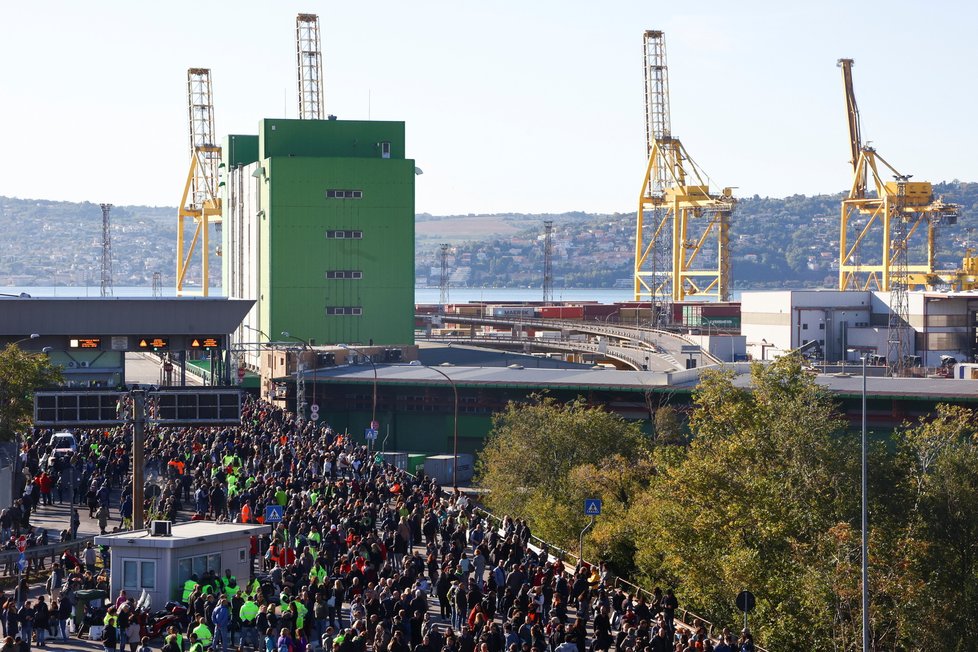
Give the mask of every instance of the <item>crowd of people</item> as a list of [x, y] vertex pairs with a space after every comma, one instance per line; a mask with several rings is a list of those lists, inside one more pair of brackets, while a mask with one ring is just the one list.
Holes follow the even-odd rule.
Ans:
[[[236, 579], [220, 567], [187, 579], [177, 597], [186, 604], [187, 617], [154, 640], [141, 640], [134, 595], [114, 598], [104, 618], [101, 637], [104, 650], [185, 652], [253, 650], [268, 652], [587, 652], [612, 649], [625, 652], [753, 651], [750, 633], [745, 630], [737, 641], [725, 630], [718, 644], [703, 630], [676, 626], [677, 599], [670, 590], [647, 598], [616, 588], [604, 567], [568, 566], [559, 558], [530, 545], [530, 528], [518, 520], [490, 521], [461, 491], [446, 492], [430, 477], [410, 475], [384, 463], [383, 457], [325, 427], [295, 421], [289, 414], [264, 402], [248, 400], [243, 406], [240, 428], [150, 428], [146, 436], [147, 517], [259, 523], [269, 505], [282, 506], [284, 516], [254, 548], [254, 576]], [[80, 434], [79, 450], [71, 456], [56, 456], [45, 449], [43, 432], [24, 442], [24, 510], [37, 490], [40, 502], [81, 498], [104, 532], [112, 515], [113, 527], [124, 527], [132, 513], [127, 428]], [[86, 552], [82, 559], [66, 559], [50, 573], [47, 598], [8, 600], [0, 619], [6, 639], [0, 652], [35, 642], [44, 648], [49, 630], [65, 641], [79, 625], [72, 617], [78, 591], [104, 586], [106, 576], [97, 574], [96, 554]], [[43, 490], [36, 480], [45, 472], [48, 477]], [[71, 537], [78, 528], [69, 526], [62, 536]], [[111, 503], [115, 490], [120, 493], [115, 511]]]

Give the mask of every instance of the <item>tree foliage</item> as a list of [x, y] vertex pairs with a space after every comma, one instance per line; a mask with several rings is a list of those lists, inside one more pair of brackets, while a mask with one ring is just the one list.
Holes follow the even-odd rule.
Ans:
[[12, 441], [16, 433], [31, 427], [33, 415], [33, 394], [37, 389], [53, 385], [61, 380], [60, 368], [52, 366], [46, 355], [26, 352], [13, 344], [9, 344], [0, 351], [0, 441]]
[[[641, 583], [675, 586], [684, 606], [720, 625], [739, 622], [733, 599], [741, 589], [750, 589], [759, 599], [750, 621], [762, 645], [771, 650], [808, 649], [861, 650], [861, 601], [860, 438], [839, 415], [830, 395], [803, 370], [800, 359], [790, 355], [767, 365], [753, 364], [749, 388], [724, 372], [705, 372], [695, 394], [688, 444], [643, 446], [636, 432], [607, 413], [586, 409], [580, 401], [564, 407], [546, 398], [530, 405], [512, 405], [499, 418], [482, 466], [482, 479], [492, 491], [489, 504], [498, 510], [529, 518], [535, 531], [553, 542], [574, 546], [582, 523], [581, 500], [590, 496], [604, 499], [603, 513], [586, 540], [585, 557], [608, 561], [613, 570]], [[978, 636], [978, 455], [978, 419], [966, 408], [941, 406], [931, 418], [901, 428], [886, 441], [872, 442], [869, 452], [869, 592], [873, 650], [973, 649]], [[674, 413], [662, 415], [662, 430], [679, 432]]]
[[581, 488], [571, 484], [571, 473], [575, 468], [620, 456], [624, 465], [638, 461], [646, 442], [638, 426], [600, 408], [588, 407], [582, 398], [562, 405], [552, 398], [537, 395], [528, 403], [510, 403], [505, 410], [493, 416], [493, 427], [479, 462], [479, 483], [490, 491], [486, 501], [494, 511], [526, 517], [534, 532], [555, 542], [569, 546], [584, 523]]

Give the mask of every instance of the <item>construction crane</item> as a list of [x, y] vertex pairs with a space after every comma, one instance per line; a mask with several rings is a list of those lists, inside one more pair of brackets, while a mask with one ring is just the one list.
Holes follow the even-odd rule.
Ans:
[[[843, 73], [853, 179], [848, 194], [842, 201], [841, 212], [839, 275], [839, 290], [849, 289], [891, 291], [897, 281], [907, 288], [929, 288], [949, 282], [958, 272], [936, 272], [936, 233], [939, 223], [955, 224], [959, 207], [934, 197], [932, 183], [910, 180], [912, 175], [901, 174], [873, 148], [863, 143], [859, 115], [852, 82], [852, 59], [841, 59], [837, 62]], [[912, 256], [916, 246], [924, 246], [927, 256]], [[894, 180], [883, 180], [888, 172]]]
[[299, 119], [322, 120], [324, 117], [324, 100], [322, 90], [322, 59], [320, 45], [319, 16], [312, 14], [299, 14], [296, 19], [296, 47]]
[[[213, 110], [210, 69], [192, 68], [187, 71], [189, 128], [190, 134], [190, 166], [178, 213], [176, 291], [178, 295], [184, 295], [187, 273], [192, 263], [197, 246], [201, 247], [201, 295], [208, 296], [210, 283], [209, 264], [209, 240], [211, 223], [219, 230], [222, 220], [221, 200], [218, 194], [218, 168], [221, 158], [221, 147], [216, 143]], [[189, 244], [185, 242], [186, 218], [193, 219], [195, 230]]]
[[[709, 178], [694, 162], [679, 140], [671, 135], [668, 77], [664, 32], [649, 30], [644, 33], [644, 51], [647, 163], [637, 211], [634, 269], [634, 296], [636, 301], [682, 301], [692, 295], [724, 301], [729, 299], [730, 285], [729, 225], [735, 200], [729, 187], [718, 193], [712, 192]], [[670, 262], [667, 270], [657, 259]]]

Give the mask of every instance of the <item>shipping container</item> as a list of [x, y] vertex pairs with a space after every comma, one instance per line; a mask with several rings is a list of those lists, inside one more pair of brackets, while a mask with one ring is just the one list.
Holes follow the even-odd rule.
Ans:
[[610, 316], [618, 314], [619, 307], [613, 304], [585, 304], [583, 307], [583, 318], [586, 320], [605, 320]]
[[487, 308], [488, 314], [494, 317], [509, 318], [518, 317], [531, 318], [535, 316], [536, 308], [532, 306], [504, 306], [494, 305]]
[[539, 317], [547, 319], [567, 319], [576, 320], [583, 319], [584, 315], [584, 310], [583, 306], [544, 306], [539, 308]]
[[408, 470], [408, 466], [409, 460], [408, 453], [404, 452], [382, 452], [384, 463], [393, 465], [400, 470]]
[[[452, 455], [428, 456], [424, 463], [424, 473], [436, 480], [440, 485], [445, 486], [453, 484], [453, 473], [456, 461]], [[474, 459], [472, 454], [459, 454], [457, 464], [458, 475], [457, 482], [462, 483], [471, 480], [474, 474]]]
[[408, 472], [416, 475], [421, 470], [423, 470], [425, 461], [428, 455], [424, 454], [408, 454]]

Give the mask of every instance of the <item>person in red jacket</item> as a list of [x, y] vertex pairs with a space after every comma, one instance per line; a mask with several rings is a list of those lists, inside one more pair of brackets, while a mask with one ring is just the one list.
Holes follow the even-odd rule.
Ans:
[[52, 492], [54, 482], [52, 478], [46, 471], [44, 471], [37, 477], [37, 482], [41, 495], [41, 500], [43, 505], [53, 505]]

